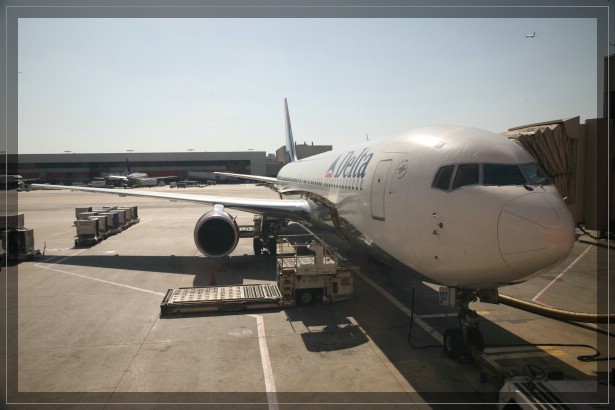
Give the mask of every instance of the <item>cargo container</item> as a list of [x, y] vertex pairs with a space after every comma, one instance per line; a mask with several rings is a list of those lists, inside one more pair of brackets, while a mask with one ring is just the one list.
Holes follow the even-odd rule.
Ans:
[[98, 225], [99, 231], [101, 237], [104, 238], [106, 237], [108, 232], [107, 223], [107, 218], [104, 216], [96, 215], [98, 216], [89, 216], [88, 219], [92, 220], [96, 220], [98, 221]]
[[79, 207], [75, 208], [75, 210], [76, 220], [86, 219], [86, 215], [81, 215], [84, 213], [88, 212], [92, 212], [92, 207]]
[[119, 221], [119, 217], [117, 213], [111, 212], [101, 212], [97, 214], [100, 216], [105, 216], [107, 219], [107, 226], [109, 233], [115, 233], [120, 228]]
[[92, 245], [99, 243], [102, 239], [99, 228], [99, 219], [86, 219], [84, 220], [79, 220], [75, 221], [75, 223], [77, 234], [75, 238], [75, 246]]
[[34, 233], [33, 229], [22, 228], [18, 229], [10, 229], [2, 232], [2, 246], [5, 251], [3, 256], [10, 260], [19, 260], [32, 259], [36, 256], [40, 256], [41, 254], [40, 250], [34, 249]]
[[118, 222], [120, 227], [125, 227], [127, 222], [126, 219], [126, 211], [124, 210], [117, 209], [110, 212], [118, 215]]
[[4, 230], [19, 229], [24, 228], [24, 214], [4, 215], [0, 216], [0, 229]]

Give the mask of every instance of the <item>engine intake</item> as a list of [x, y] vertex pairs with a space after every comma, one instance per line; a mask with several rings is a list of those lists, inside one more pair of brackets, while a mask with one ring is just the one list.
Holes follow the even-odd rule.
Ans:
[[234, 218], [226, 212], [221, 209], [215, 209], [203, 215], [196, 223], [194, 233], [194, 240], [197, 247], [200, 252], [207, 256], [214, 257], [223, 257], [228, 255], [236, 248], [239, 238], [239, 228]]

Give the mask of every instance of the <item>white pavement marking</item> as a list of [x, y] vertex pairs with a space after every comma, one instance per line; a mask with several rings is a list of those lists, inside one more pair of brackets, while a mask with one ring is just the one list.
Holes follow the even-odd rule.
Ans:
[[[374, 288], [380, 293], [391, 303], [409, 317], [412, 317], [412, 311], [404, 305], [388, 292], [383, 288], [373, 281], [365, 276], [365, 275], [358, 270], [357, 269], [356, 273], [364, 280]], [[423, 320], [422, 321], [421, 317], [415, 314], [414, 319], [415, 323], [428, 333], [441, 344], [443, 343], [443, 336]]]
[[565, 274], [583, 257], [584, 257], [593, 246], [594, 245], [590, 245], [571, 263], [554, 279], [544, 288], [531, 300], [534, 302], [539, 302], [538, 299], [543, 296], [544, 293], [557, 281]]
[[37, 263], [35, 266], [56, 272], [78, 277], [108, 284], [121, 287], [128, 289], [149, 293], [162, 296], [165, 296], [165, 293], [153, 291], [128, 285], [96, 278], [91, 277], [51, 267], [66, 260], [72, 257], [76, 256], [85, 251], [85, 249], [78, 252], [73, 255], [66, 257], [50, 264], [52, 266], [47, 266], [43, 264], [50, 262], [45, 262]]
[[48, 237], [43, 240], [43, 241], [63, 235], [74, 232], [74, 229], [70, 229], [70, 230], [65, 231]]
[[268, 402], [270, 410], [275, 410], [279, 409], [276, 388], [266, 339], [266, 336], [263, 316], [250, 314], [249, 316], [255, 318], [257, 322], [257, 326], [259, 345], [262, 365]]
[[[43, 261], [39, 262], [39, 264], [34, 265], [37, 266], [41, 263], [46, 263], [53, 264], [58, 263], [70, 258], [71, 257], [76, 256], [86, 251], [88, 249], [83, 249], [81, 250], [76, 252], [71, 255], [68, 256], [62, 255], [49, 256], [48, 258]], [[52, 259], [53, 260], [58, 258], [64, 258], [62, 259], [61, 259], [56, 262], [51, 263]], [[63, 252], [66, 251], [71, 250], [67, 248], [67, 249], [62, 250]]]

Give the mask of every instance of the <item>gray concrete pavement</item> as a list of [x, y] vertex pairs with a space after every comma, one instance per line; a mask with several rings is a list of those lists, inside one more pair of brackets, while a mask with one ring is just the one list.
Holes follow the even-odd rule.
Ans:
[[[210, 208], [188, 203], [60, 191], [36, 191], [19, 193], [19, 211], [24, 213], [26, 226], [34, 229], [37, 248], [45, 249], [44, 257], [24, 262], [9, 271], [8, 301], [9, 379], [16, 378], [16, 389], [9, 390], [9, 402], [98, 403], [94, 408], [128, 408], [140, 403], [168, 403], [168, 408], [177, 403], [251, 403], [253, 408], [274, 408], [290, 402], [324, 403], [430, 403], [474, 401], [495, 402], [501, 383], [493, 377], [481, 384], [477, 366], [457, 363], [445, 357], [441, 348], [412, 349], [407, 341], [412, 280], [351, 249], [345, 248], [361, 267], [364, 278], [355, 274], [356, 298], [327, 306], [319, 305], [283, 310], [159, 317], [161, 300], [168, 288], [209, 285], [214, 277], [218, 285], [275, 281], [274, 258], [252, 256], [251, 239], [242, 239], [230, 258], [214, 260], [200, 256], [191, 238], [195, 222]], [[581, 347], [527, 346], [534, 343], [575, 343], [603, 347], [607, 339], [592, 330], [547, 319], [506, 307], [479, 303], [473, 305], [483, 316], [482, 330], [493, 358], [518, 375], [528, 362], [550, 370], [559, 370], [572, 379], [595, 378], [597, 373], [608, 371], [604, 362], [580, 362], [576, 356], [594, 352]], [[506, 289], [501, 292], [531, 300], [542, 291], [540, 302], [567, 309], [590, 311], [600, 302], [599, 289], [606, 273], [598, 268], [594, 248], [576, 243], [573, 253], [558, 269], [529, 282]], [[138, 205], [141, 223], [90, 248], [73, 248], [75, 206]], [[453, 311], [439, 306], [434, 288], [418, 283], [415, 313], [440, 336], [457, 322]], [[276, 197], [275, 193], [263, 187], [240, 185], [187, 189], [180, 192], [227, 196]], [[416, 345], [437, 344], [427, 328], [414, 324], [412, 339]], [[249, 224], [253, 216], [233, 210], [240, 224]], [[546, 286], [565, 270], [564, 274], [543, 292]], [[492, 346], [518, 343], [526, 346]]]

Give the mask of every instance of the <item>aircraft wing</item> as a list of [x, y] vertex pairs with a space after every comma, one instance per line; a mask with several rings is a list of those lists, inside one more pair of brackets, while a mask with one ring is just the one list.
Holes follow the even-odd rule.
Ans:
[[130, 189], [113, 189], [69, 186], [40, 184], [32, 184], [31, 188], [56, 190], [60, 189], [67, 190], [80, 191], [118, 195], [124, 197], [128, 196], [152, 198], [165, 199], [173, 201], [182, 201], [218, 205], [234, 209], [255, 213], [262, 213], [299, 220], [308, 220], [311, 208], [309, 202], [304, 199], [255, 199], [245, 198], [223, 197], [204, 195], [179, 194], [171, 193], [146, 191]]
[[251, 180], [263, 183], [270, 184], [274, 184], [278, 181], [277, 178], [273, 177], [257, 176], [254, 175], [240, 174], [224, 172], [214, 172], [214, 174], [244, 179]]

